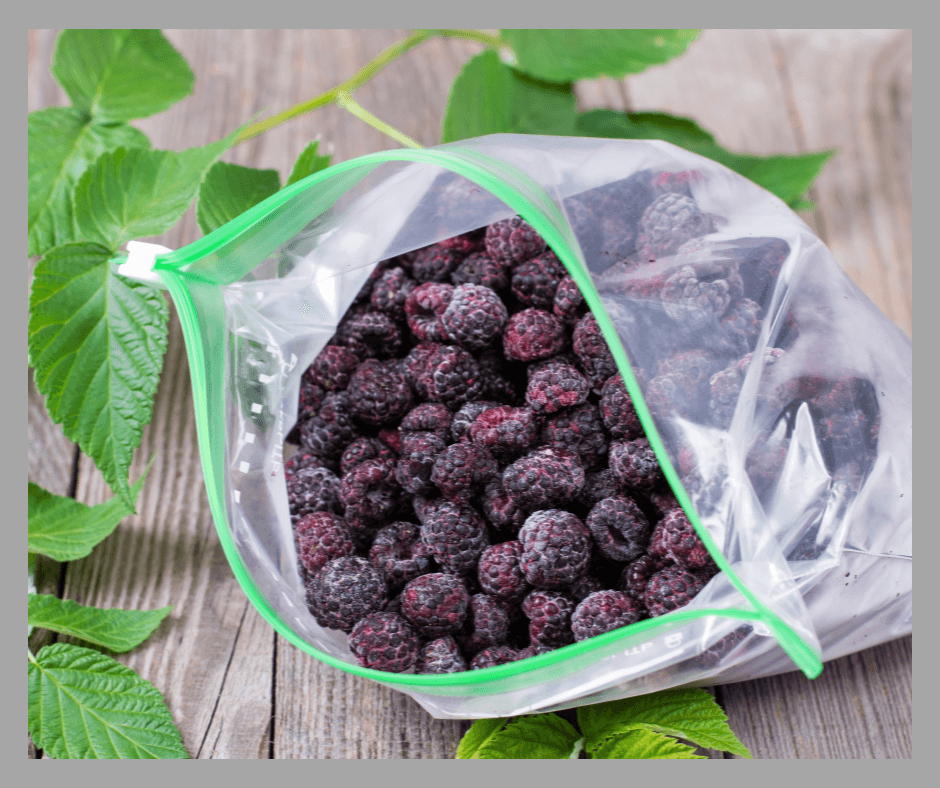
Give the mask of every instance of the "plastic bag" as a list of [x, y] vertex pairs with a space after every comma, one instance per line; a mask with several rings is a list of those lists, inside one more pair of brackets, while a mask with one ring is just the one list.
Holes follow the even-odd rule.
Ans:
[[[711, 161], [662, 142], [495, 135], [418, 151], [397, 150], [344, 162], [288, 187], [208, 236], [176, 252], [158, 254], [152, 268], [134, 254], [117, 270], [167, 287], [181, 318], [192, 376], [201, 454], [208, 495], [223, 548], [239, 582], [260, 613], [291, 643], [327, 663], [407, 693], [437, 718], [479, 718], [554, 710], [692, 684], [719, 684], [799, 669], [815, 678], [825, 661], [911, 632], [912, 343], [851, 283], [807, 226], [776, 197]], [[340, 632], [321, 628], [307, 609], [291, 529], [284, 479], [284, 439], [295, 423], [301, 374], [331, 338], [354, 298], [379, 262], [519, 214], [534, 227], [566, 266], [593, 311], [673, 491], [721, 570], [686, 608], [519, 662], [451, 675], [392, 674], [359, 667]]]

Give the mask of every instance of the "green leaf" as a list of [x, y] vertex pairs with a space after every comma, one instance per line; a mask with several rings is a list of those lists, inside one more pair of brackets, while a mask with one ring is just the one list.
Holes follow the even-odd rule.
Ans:
[[278, 191], [280, 187], [280, 176], [276, 170], [261, 170], [217, 161], [208, 171], [200, 188], [196, 212], [197, 222], [205, 235], [211, 232]]
[[203, 147], [189, 149], [178, 153], [160, 150], [120, 149], [104, 154], [86, 171], [77, 184], [73, 193], [72, 205], [76, 226], [76, 239], [98, 243], [114, 251], [127, 241], [160, 234], [174, 226], [196, 196], [205, 173], [215, 161], [234, 142], [234, 133], [227, 138]]
[[453, 82], [442, 124], [442, 143], [495, 133], [523, 133], [553, 135], [575, 135], [576, 100], [570, 83], [554, 83], [537, 80], [522, 74], [503, 63], [496, 52], [488, 50], [470, 59]]
[[179, 732], [159, 691], [135, 672], [100, 652], [74, 645], [58, 643], [41, 649], [28, 663], [28, 728], [35, 744], [53, 758], [87, 758], [184, 759], [188, 757]]
[[664, 63], [682, 54], [699, 35], [700, 30], [600, 29], [512, 29], [499, 31], [503, 40], [511, 46], [517, 59], [513, 67], [535, 78], [555, 82], [570, 82], [601, 77], [620, 79], [627, 75], [641, 72], [649, 66]]
[[464, 735], [459, 744], [456, 754], [456, 759], [471, 759], [476, 758], [479, 751], [482, 747], [486, 746], [495, 734], [502, 729], [510, 718], [489, 718], [475, 721]]
[[96, 123], [109, 123], [147, 117], [166, 109], [192, 92], [194, 76], [186, 61], [158, 30], [64, 30], [57, 39], [51, 71], [71, 100], [73, 107], [89, 113]]
[[660, 733], [648, 730], [637, 730], [632, 732], [615, 736], [605, 740], [589, 753], [589, 757], [596, 759], [707, 759], [706, 756], [696, 754], [695, 748]]
[[[35, 484], [28, 483], [28, 547], [30, 554], [39, 553], [61, 562], [71, 561], [87, 556], [98, 543], [112, 533], [121, 520], [133, 511], [119, 496], [101, 504], [90, 506], [68, 497], [54, 495]], [[132, 500], [136, 502], [146, 475], [146, 471], [130, 489]]]
[[477, 744], [472, 755], [462, 756], [476, 759], [568, 759], [572, 754], [581, 737], [575, 728], [564, 719], [553, 713], [514, 718], [500, 729], [493, 731]]
[[150, 611], [113, 609], [104, 609], [81, 605], [71, 600], [60, 599], [53, 595], [31, 593], [28, 597], [28, 624], [73, 636], [116, 652], [127, 652], [147, 639], [171, 610], [170, 606]]
[[331, 162], [331, 156], [327, 155], [323, 156], [318, 154], [318, 141], [313, 141], [303, 150], [294, 165], [286, 184], [287, 187], [306, 177], [329, 167]]
[[732, 153], [716, 143], [713, 136], [689, 119], [675, 117], [659, 113], [627, 113], [601, 109], [583, 113], [578, 116], [576, 134], [580, 136], [631, 139], [656, 139], [666, 141], [716, 161], [748, 178], [777, 196], [795, 210], [806, 210], [811, 205], [801, 199], [828, 160], [837, 151], [831, 150], [799, 155], [778, 155], [764, 157]]
[[36, 265], [30, 300], [30, 315], [28, 328], [30, 365], [35, 368], [36, 385], [46, 398], [46, 408], [54, 421], [62, 425], [64, 434], [91, 457], [109, 485], [132, 512], [135, 507], [127, 479], [133, 452], [140, 443], [143, 427], [149, 422], [167, 343], [168, 306], [162, 292], [115, 275], [108, 263], [111, 251], [95, 244], [75, 243], [53, 249]]
[[94, 125], [85, 112], [63, 107], [53, 107], [28, 114], [28, 256], [41, 255], [53, 247], [74, 240], [70, 195], [75, 183], [97, 157], [106, 152], [119, 148], [150, 148], [150, 141], [141, 131], [124, 124], [110, 126]]
[[585, 737], [585, 746], [588, 752], [595, 751], [607, 738], [636, 731], [638, 727], [691, 741], [701, 747], [725, 751], [751, 758], [747, 749], [737, 738], [728, 725], [726, 714], [707, 691], [694, 688], [682, 688], [582, 707], [577, 712], [578, 723]]

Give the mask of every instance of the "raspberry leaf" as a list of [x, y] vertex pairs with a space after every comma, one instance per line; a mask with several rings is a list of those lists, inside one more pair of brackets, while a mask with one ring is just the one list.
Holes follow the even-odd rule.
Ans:
[[458, 748], [458, 758], [465, 757], [476, 759], [566, 759], [580, 753], [581, 736], [572, 725], [556, 714], [548, 713], [514, 718], [507, 723], [503, 720], [486, 720], [487, 723], [500, 723], [499, 727], [491, 725], [481, 731], [476, 745], [471, 755], [461, 755]]
[[620, 79], [629, 74], [639, 73], [651, 65], [662, 64], [682, 54], [699, 35], [700, 30], [600, 29], [511, 29], [499, 31], [503, 40], [512, 47], [517, 61], [513, 66], [531, 77], [554, 82], [566, 82], [603, 77]]
[[690, 120], [659, 113], [626, 113], [603, 109], [580, 113], [575, 124], [577, 136], [632, 139], [657, 139], [666, 141], [713, 160], [746, 177], [774, 194], [796, 211], [812, 210], [814, 206], [802, 199], [802, 195], [808, 190], [826, 162], [836, 151], [832, 150], [796, 155], [756, 156], [732, 153], [719, 145], [712, 135]]
[[491, 741], [495, 734], [504, 728], [510, 718], [492, 718], [490, 719], [481, 719], [474, 722], [460, 741], [456, 754], [456, 759], [469, 759], [478, 758], [477, 753]]
[[116, 276], [108, 264], [110, 249], [91, 243], [75, 243], [56, 248], [37, 264], [30, 296], [30, 314], [28, 332], [30, 365], [34, 367], [37, 386], [46, 398], [46, 408], [54, 421], [62, 425], [64, 434], [91, 457], [113, 491], [121, 498], [128, 510], [134, 511], [134, 502], [127, 479], [133, 453], [140, 442], [144, 425], [149, 422], [167, 343], [168, 306], [161, 291]]
[[90, 649], [69, 644], [59, 643], [42, 648], [28, 663], [28, 728], [34, 743], [53, 758], [87, 758], [184, 759], [188, 758], [179, 733], [159, 691], [136, 673], [110, 657]]
[[331, 155], [318, 155], [318, 141], [315, 140], [307, 145], [298, 158], [295, 163], [286, 184], [288, 186], [313, 174], [329, 167], [331, 162]]
[[159, 30], [73, 30], [64, 30], [57, 40], [51, 71], [70, 98], [74, 108], [88, 113], [95, 123], [112, 123], [150, 116], [166, 109], [192, 92], [194, 76], [186, 61]]
[[594, 748], [588, 750], [589, 757], [595, 759], [707, 759], [706, 756], [696, 754], [694, 747], [682, 743], [667, 735], [649, 730], [636, 730], [629, 733], [621, 734], [605, 739]]
[[28, 597], [28, 624], [73, 636], [116, 652], [129, 651], [147, 639], [171, 610], [170, 606], [150, 611], [111, 609], [104, 609], [81, 605], [71, 600], [60, 599], [53, 595], [31, 593]]
[[[112, 532], [123, 518], [133, 512], [119, 496], [97, 506], [89, 506], [68, 497], [54, 495], [35, 484], [28, 482], [28, 549], [31, 555], [39, 553], [61, 562], [71, 561], [87, 556], [95, 546]], [[132, 500], [136, 501], [146, 475], [146, 471], [130, 489]]]
[[449, 142], [494, 133], [522, 133], [568, 135], [575, 135], [576, 100], [570, 83], [544, 82], [522, 74], [503, 63], [496, 52], [489, 50], [471, 58], [453, 82], [442, 124], [442, 142]]
[[634, 732], [641, 729], [688, 740], [701, 747], [726, 751], [748, 758], [752, 757], [747, 749], [737, 738], [728, 725], [726, 714], [707, 691], [694, 688], [675, 689], [578, 708], [577, 716], [578, 723], [585, 737], [585, 747], [591, 754], [609, 738]]
[[43, 254], [55, 246], [73, 240], [73, 226], [70, 193], [78, 179], [101, 154], [119, 148], [150, 148], [150, 142], [142, 132], [125, 124], [105, 126], [94, 124], [86, 112], [64, 107], [52, 107], [28, 114], [28, 252], [30, 256]]
[[75, 225], [75, 238], [98, 243], [114, 251], [129, 240], [160, 234], [174, 226], [196, 196], [205, 173], [218, 157], [222, 155], [234, 141], [236, 132], [228, 137], [208, 145], [177, 152], [159, 150], [119, 149], [103, 154], [83, 175], [76, 185], [71, 199]]
[[197, 221], [204, 234], [208, 234], [278, 191], [280, 187], [280, 177], [277, 170], [263, 170], [217, 161], [208, 171], [200, 188], [196, 212]]

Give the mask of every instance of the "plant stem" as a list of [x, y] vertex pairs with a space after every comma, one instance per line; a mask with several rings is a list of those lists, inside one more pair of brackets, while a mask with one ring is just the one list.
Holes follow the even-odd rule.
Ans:
[[[341, 93], [349, 94], [364, 84], [393, 60], [427, 40], [435, 36], [460, 38], [481, 43], [488, 47], [499, 47], [503, 42], [499, 37], [478, 30], [466, 29], [430, 29], [428, 30], [416, 30], [410, 35], [385, 50], [349, 79], [337, 86], [313, 98], [296, 105], [263, 121], [250, 125], [243, 129], [236, 139], [235, 145], [246, 141], [282, 123], [311, 111], [337, 102]], [[403, 141], [392, 133], [397, 140]], [[416, 147], [413, 143], [404, 143]]]
[[404, 134], [385, 123], [370, 113], [352, 99], [348, 92], [342, 91], [337, 96], [337, 103], [352, 114], [388, 136], [394, 139], [407, 147], [419, 149], [425, 147]]
[[37, 660], [36, 659], [29, 648], [28, 646], [28, 660], [34, 663], [34, 664], [38, 664]]

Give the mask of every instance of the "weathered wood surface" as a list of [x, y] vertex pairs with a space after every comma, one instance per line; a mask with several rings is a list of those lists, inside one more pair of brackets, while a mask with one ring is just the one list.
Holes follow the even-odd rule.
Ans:
[[[140, 498], [139, 509], [87, 558], [64, 567], [40, 565], [40, 589], [88, 604], [142, 608], [173, 604], [173, 613], [145, 644], [120, 659], [162, 690], [191, 756], [203, 758], [450, 758], [468, 722], [434, 720], [408, 697], [326, 666], [283, 642], [252, 608], [231, 573], [216, 536], [203, 487], [185, 351], [174, 314], [162, 381], [132, 476], [136, 478], [153, 454], [156, 458]], [[579, 86], [580, 106], [665, 111], [694, 118], [732, 150], [764, 154], [839, 147], [811, 194], [819, 210], [804, 217], [829, 246], [839, 263], [887, 315], [910, 335], [912, 328], [911, 157], [911, 31], [767, 31], [709, 30], [679, 59], [623, 81], [601, 80]], [[792, 674], [715, 688], [740, 739], [760, 758], [911, 758], [911, 640], [910, 636], [830, 663], [816, 682]], [[194, 94], [164, 114], [137, 123], [157, 147], [176, 150], [216, 140], [261, 110], [276, 112], [339, 83], [408, 31], [167, 30], [167, 34], [198, 75]], [[449, 85], [478, 44], [435, 39], [397, 61], [356, 94], [361, 105], [424, 145], [435, 144]], [[332, 106], [279, 127], [231, 151], [224, 160], [286, 173], [306, 143], [319, 136], [336, 161], [397, 146], [394, 141]], [[29, 379], [29, 480], [94, 505], [111, 496], [99, 474], [50, 421]], [[29, 110], [67, 102], [48, 72], [56, 31], [29, 32]], [[175, 249], [199, 237], [192, 212], [159, 241]], [[33, 646], [51, 640], [39, 632]]]

